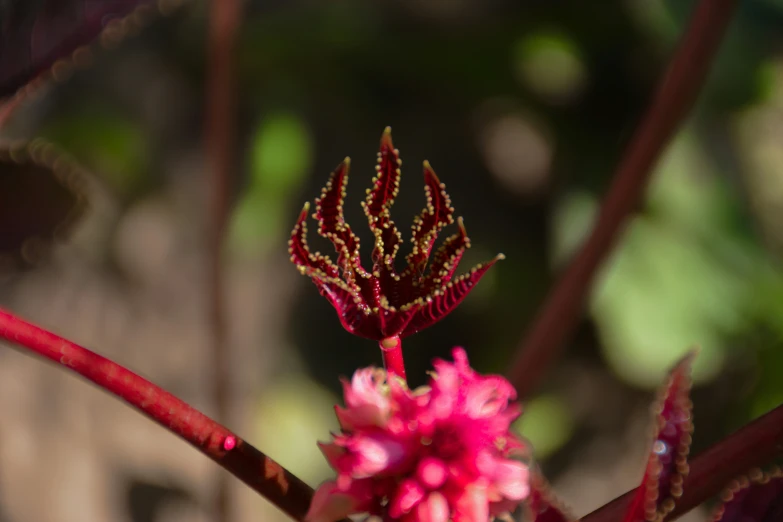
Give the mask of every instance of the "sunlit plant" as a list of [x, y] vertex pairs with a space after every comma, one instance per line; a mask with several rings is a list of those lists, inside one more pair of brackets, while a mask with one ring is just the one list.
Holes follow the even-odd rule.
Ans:
[[[362, 265], [358, 239], [342, 215], [350, 161], [339, 164], [315, 203], [317, 233], [333, 242], [336, 259], [309, 250], [306, 239], [307, 204], [297, 219], [288, 246], [292, 261], [336, 310], [340, 323], [349, 333], [378, 342], [385, 368], [362, 368], [343, 381], [344, 406], [334, 407], [341, 431], [319, 446], [337, 475], [314, 490], [248, 442], [174, 396], [118, 364], [0, 309], [0, 338], [81, 375], [184, 439], [298, 521], [331, 522], [350, 516], [370, 517], [385, 522], [486, 522], [495, 518], [509, 519], [521, 512], [532, 522], [563, 522], [575, 520], [553, 493], [535, 461], [535, 450], [510, 428], [523, 411], [518, 399], [536, 378], [573, 326], [591, 278], [642, 191], [650, 167], [694, 99], [731, 15], [735, 0], [702, 0], [650, 110], [620, 165], [594, 232], [540, 316], [524, 352], [535, 364], [524, 366], [528, 379], [479, 374], [469, 365], [467, 349], [454, 348], [451, 361], [436, 360], [427, 385], [413, 390], [407, 384], [401, 340], [436, 323], [454, 310], [502, 254], [457, 276], [457, 267], [470, 243], [461, 217], [456, 219], [457, 230], [432, 254], [440, 231], [455, 223], [450, 197], [429, 163], [424, 162], [425, 207], [412, 225], [412, 249], [401, 272], [394, 263], [403, 239], [389, 214], [399, 188], [401, 162], [388, 128], [382, 135], [376, 173], [362, 205], [374, 238], [371, 267]], [[777, 467], [766, 473], [753, 468], [780, 454], [783, 444], [783, 406], [776, 409], [690, 462], [688, 456], [694, 424], [690, 395], [692, 351], [674, 367], [654, 404], [649, 456], [638, 488], [584, 519], [596, 522], [663, 522], [716, 493], [732, 475], [745, 473], [729, 483], [713, 522], [783, 522], [783, 474]], [[76, 190], [79, 170], [48, 145], [35, 142], [26, 147], [0, 147], [0, 163], [5, 172], [0, 215], [43, 218], [17, 227], [0, 253], [19, 252], [32, 239], [39, 240], [80, 215]], [[0, 96], [15, 96], [0, 107], [0, 127], [24, 94], [40, 84], [40, 73], [57, 75], [73, 65], [61, 56], [84, 56], [84, 45], [101, 33], [104, 43], [115, 43], [149, 15], [149, 5], [131, 0], [121, 6], [95, 5], [79, 14], [82, 29], [52, 52], [5, 60], [18, 66], [0, 70]], [[36, 197], [44, 193], [41, 183], [52, 184], [58, 205], [44, 205], [50, 214], [32, 217], [29, 205], [17, 198], [13, 187], [37, 185]], [[239, 21], [238, 3], [232, 0], [214, 2], [216, 29], [230, 28]], [[214, 157], [229, 158], [231, 120], [217, 117]], [[232, 105], [230, 82], [214, 87], [214, 116]], [[2, 32], [28, 40], [27, 12], [14, 7], [19, 24], [6, 24]], [[219, 260], [223, 206], [216, 205], [212, 254]], [[43, 39], [59, 21], [43, 11], [34, 24]], [[224, 66], [233, 48], [217, 37], [215, 63]], [[231, 76], [231, 67], [219, 67], [218, 82]], [[8, 46], [0, 54], [9, 58]]]
[[[413, 248], [403, 273], [398, 275], [393, 264], [401, 239], [388, 213], [398, 192], [401, 162], [388, 127], [382, 135], [376, 175], [363, 206], [375, 238], [372, 271], [363, 269], [359, 256], [359, 241], [342, 218], [349, 162], [347, 158], [334, 172], [315, 205], [319, 233], [332, 241], [338, 254], [338, 263], [307, 248], [305, 222], [309, 206], [305, 204], [288, 242], [292, 262], [310, 278], [335, 309], [347, 332], [379, 341], [386, 369], [358, 369], [351, 381], [343, 380], [345, 407], [335, 407], [342, 432], [320, 447], [338, 477], [321, 485], [305, 518], [310, 522], [331, 522], [362, 513], [388, 520], [411, 522], [486, 522], [494, 518], [508, 518], [522, 504], [530, 521], [553, 522], [575, 520], [555, 497], [531, 459], [531, 448], [509, 429], [521, 412], [513, 386], [502, 376], [482, 376], [469, 367], [464, 348], [453, 350], [454, 363], [437, 360], [428, 386], [413, 390], [407, 387], [400, 338], [430, 326], [452, 311], [498, 257], [452, 282], [456, 266], [469, 243], [461, 219], [458, 233], [450, 237], [426, 266], [439, 230], [453, 222], [451, 201], [427, 161], [423, 164], [427, 205], [413, 225]], [[620, 522], [659, 522], [673, 511], [689, 469], [687, 458], [693, 432], [690, 373], [694, 350], [675, 365], [653, 408], [653, 442], [641, 483]], [[776, 471], [743, 482], [717, 511], [713, 521], [752, 522], [777, 520], [783, 513], [783, 480]]]
[[305, 204], [289, 240], [289, 252], [293, 263], [310, 278], [335, 309], [344, 328], [355, 335], [379, 341], [389, 370], [405, 377], [401, 359], [401, 339], [440, 321], [458, 305], [493, 264], [504, 256], [500, 254], [487, 263], [477, 265], [466, 274], [454, 277], [463, 254], [470, 244], [462, 219], [458, 217], [458, 231], [447, 239], [429, 260], [440, 230], [454, 222], [450, 197], [429, 163], [424, 161], [424, 174], [426, 206], [414, 220], [411, 240], [413, 247], [404, 270], [398, 273], [394, 262], [402, 241], [402, 236], [391, 219], [390, 210], [399, 191], [401, 162], [398, 150], [393, 147], [390, 128], [386, 128], [382, 136], [375, 177], [362, 205], [375, 241], [372, 253], [373, 266], [368, 270], [361, 264], [358, 238], [344, 220], [343, 209], [350, 159], [346, 158], [333, 173], [316, 204], [315, 218], [318, 222], [318, 233], [332, 242], [337, 252], [337, 263], [319, 253], [311, 253], [306, 242], [306, 219], [310, 204]]

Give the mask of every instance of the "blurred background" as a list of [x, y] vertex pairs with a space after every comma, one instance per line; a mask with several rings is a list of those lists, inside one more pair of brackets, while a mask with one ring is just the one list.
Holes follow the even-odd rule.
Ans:
[[[341, 401], [338, 377], [381, 362], [376, 345], [343, 331], [332, 308], [289, 262], [286, 241], [302, 203], [318, 196], [332, 169], [348, 154], [353, 160], [345, 213], [369, 255], [370, 235], [359, 204], [372, 177], [381, 131], [390, 124], [403, 161], [402, 190], [391, 215], [404, 235], [424, 203], [421, 162], [427, 158], [446, 186], [472, 240], [462, 270], [502, 252], [508, 257], [491, 270], [464, 303], [441, 323], [404, 341], [410, 384], [423, 384], [432, 358], [448, 356], [453, 345], [463, 345], [479, 371], [504, 373], [542, 299], [587, 233], [616, 163], [646, 104], [695, 2], [678, 0], [540, 1], [483, 0], [269, 1], [247, 1], [238, 40], [239, 126], [225, 269], [233, 393], [230, 427], [315, 487], [331, 474], [315, 444], [336, 427], [331, 405]], [[697, 344], [694, 453], [783, 402], [783, 228], [783, 1], [745, 0], [741, 6], [697, 106], [659, 163], [645, 200], [591, 292], [588, 312], [562, 358], [551, 369], [518, 426], [531, 443], [555, 490], [576, 515], [584, 515], [639, 482], [648, 449], [649, 403], [671, 364]], [[207, 4], [194, 0], [123, 39], [105, 40], [82, 66], [29, 93], [1, 131], [3, 141], [45, 139], [66, 152], [89, 174], [79, 182], [90, 207], [47, 255], [4, 239], [0, 305], [132, 368], [202, 410], [211, 413], [208, 313], [208, 172], [204, 146]], [[216, 467], [196, 451], [107, 395], [55, 367], [5, 348], [0, 355], [0, 522], [164, 522], [208, 520]], [[41, 188], [52, 180], [6, 165], [3, 200], [18, 202], [18, 213], [0, 226], [0, 238], [47, 226], [70, 196]], [[287, 519], [239, 482], [231, 482], [237, 521]], [[310, 225], [312, 250], [331, 251]]]

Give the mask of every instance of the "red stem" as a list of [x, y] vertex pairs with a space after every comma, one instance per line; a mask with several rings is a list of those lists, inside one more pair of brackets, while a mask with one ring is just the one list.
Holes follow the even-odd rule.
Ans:
[[546, 370], [559, 355], [580, 317], [596, 271], [617, 240], [624, 222], [639, 205], [653, 166], [697, 97], [733, 13], [737, 0], [702, 0], [696, 8], [666, 73], [660, 82], [657, 93], [619, 163], [590, 237], [547, 298], [527, 335], [521, 344], [509, 375], [521, 398], [526, 397], [538, 384], [545, 375]]
[[[205, 137], [211, 168], [210, 194], [212, 198], [208, 280], [209, 296], [209, 322], [212, 340], [212, 390], [216, 417], [226, 423], [229, 418], [231, 373], [230, 368], [231, 357], [227, 342], [222, 279], [222, 252], [223, 238], [229, 212], [229, 196], [234, 160], [236, 97], [234, 51], [241, 10], [241, 0], [212, 0], [211, 5], [208, 48], [209, 72], [207, 98], [207, 117]], [[216, 520], [224, 522], [231, 520], [231, 506], [228, 476], [220, 472], [215, 489], [216, 505], [215, 503]]]
[[2, 129], [10, 118], [15, 109], [20, 105], [23, 98], [22, 94], [17, 94], [12, 97], [4, 99], [0, 99], [0, 129]]
[[404, 364], [402, 349], [402, 343], [399, 336], [394, 336], [382, 339], [379, 343], [383, 357], [384, 367], [389, 375], [397, 375], [406, 381], [406, 374]]
[[106, 391], [126, 402], [168, 430], [179, 436], [267, 499], [295, 520], [303, 521], [314, 491], [309, 486], [264, 454], [224, 427], [168, 392], [112, 361], [0, 309], [0, 338], [40, 355], [81, 375]]
[[[665, 518], [671, 520], [692, 509], [711, 497], [717, 495], [733, 479], [748, 472], [755, 467], [762, 466], [783, 455], [783, 404], [775, 409], [742, 428], [697, 456], [690, 463], [690, 472], [683, 484], [683, 496], [677, 501], [674, 511]], [[623, 518], [637, 490], [632, 490], [605, 505], [583, 518], [581, 522], [616, 522]]]

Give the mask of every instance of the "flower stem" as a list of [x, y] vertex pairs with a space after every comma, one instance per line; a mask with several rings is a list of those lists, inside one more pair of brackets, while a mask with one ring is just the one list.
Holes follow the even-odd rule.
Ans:
[[[206, 114], [205, 144], [210, 160], [211, 225], [209, 247], [209, 269], [207, 273], [207, 286], [209, 294], [208, 322], [211, 336], [211, 378], [214, 413], [217, 419], [229, 423], [231, 371], [231, 359], [230, 346], [227, 342], [225, 305], [222, 272], [223, 239], [230, 208], [230, 194], [234, 168], [236, 109], [236, 79], [234, 58], [237, 32], [241, 17], [242, 5], [241, 0], [212, 0], [209, 18], [208, 53], [209, 70]], [[215, 497], [215, 521], [228, 522], [232, 520], [229, 477], [221, 472], [214, 487]]]
[[[749, 472], [752, 468], [764, 465], [783, 455], [783, 404], [775, 409], [740, 429], [700, 454], [689, 462], [690, 471], [683, 483], [683, 496], [675, 503], [675, 508], [665, 519], [672, 520], [721, 492], [732, 479]], [[605, 505], [583, 518], [581, 522], [614, 522], [621, 520], [636, 492], [632, 490]]]
[[526, 398], [544, 377], [547, 369], [558, 357], [579, 319], [597, 270], [620, 236], [624, 222], [637, 209], [653, 167], [660, 155], [694, 102], [707, 76], [710, 66], [735, 9], [738, 0], [701, 0], [694, 10], [690, 22], [666, 72], [660, 81], [656, 94], [619, 163], [590, 236], [548, 296], [519, 348], [508, 377], [516, 388], [521, 399]]
[[405, 382], [406, 376], [402, 351], [402, 343], [400, 337], [395, 335], [381, 340], [379, 344], [383, 356], [384, 366], [388, 374], [395, 375], [401, 377]]
[[0, 339], [8, 341], [27, 351], [36, 353], [86, 378], [104, 390], [123, 400], [171, 432], [179, 436], [271, 502], [295, 520], [303, 521], [314, 492], [309, 486], [264, 454], [224, 427], [173, 395], [116, 363], [72, 342], [25, 321], [0, 308]]

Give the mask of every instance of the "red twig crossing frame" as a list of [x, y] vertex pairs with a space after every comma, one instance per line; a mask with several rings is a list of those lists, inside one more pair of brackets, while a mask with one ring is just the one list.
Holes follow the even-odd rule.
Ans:
[[527, 334], [523, 340], [509, 372], [509, 378], [522, 399], [526, 398], [544, 378], [549, 367], [558, 357], [582, 314], [586, 298], [598, 269], [619, 238], [626, 220], [639, 205], [655, 162], [692, 106], [708, 74], [710, 67], [735, 10], [737, 0], [702, 0], [697, 6], [667, 70], [660, 82], [655, 96], [618, 165], [591, 234], [546, 299]]
[[[595, 270], [614, 243], [623, 221], [637, 204], [650, 168], [696, 96], [738, 0], [702, 0], [696, 8], [691, 23], [653, 102], [618, 169], [612, 188], [592, 236], [545, 305], [525, 344], [527, 348], [512, 372], [512, 378], [523, 396], [534, 387], [575, 324]], [[26, 351], [35, 353], [71, 370], [124, 401], [168, 430], [176, 434], [252, 488], [297, 521], [303, 521], [314, 492], [308, 485], [232, 432], [171, 394], [127, 369], [89, 350], [0, 309], [0, 338]], [[781, 406], [735, 433], [691, 461], [691, 472], [684, 484], [684, 494], [670, 518], [679, 515], [717, 493], [730, 479], [783, 453], [783, 410]], [[630, 492], [584, 518], [584, 522], [615, 522], [624, 511], [634, 492]], [[393, 349], [400, 347], [390, 345], [391, 352], [386, 362], [395, 373], [405, 375]], [[228, 153], [224, 143], [216, 157]], [[215, 86], [216, 90], [230, 89], [230, 84]], [[229, 165], [216, 158], [216, 163]]]
[[302, 521], [314, 492], [311, 488], [272, 459], [224, 427], [165, 390], [114, 362], [70, 341], [36, 326], [0, 309], [0, 338], [44, 357], [84, 377], [106, 391], [121, 399], [165, 428], [179, 436], [248, 485], [294, 519]]

